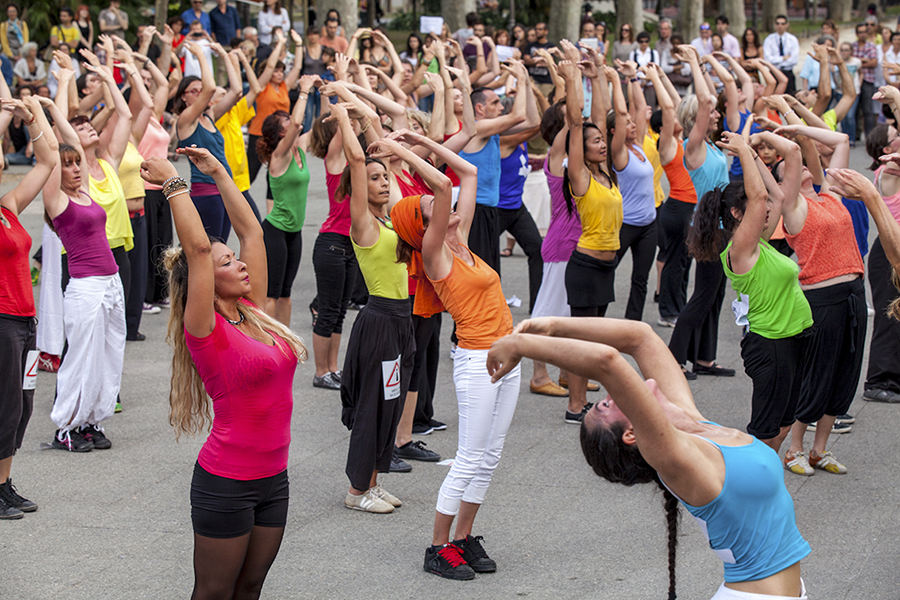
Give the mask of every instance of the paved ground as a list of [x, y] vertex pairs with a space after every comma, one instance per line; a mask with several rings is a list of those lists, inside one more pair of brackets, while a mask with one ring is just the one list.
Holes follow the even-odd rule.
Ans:
[[[667, 586], [665, 521], [660, 494], [648, 485], [630, 489], [600, 481], [588, 468], [578, 448], [577, 428], [563, 423], [564, 401], [531, 395], [525, 384], [501, 463], [475, 528], [500, 570], [470, 582], [448, 582], [422, 572], [423, 552], [430, 539], [436, 494], [448, 467], [417, 463], [412, 473], [386, 476], [386, 486], [405, 502], [393, 515], [370, 515], [346, 510], [341, 504], [348, 485], [343, 472], [349, 432], [341, 425], [338, 393], [312, 388], [313, 367], [300, 365], [294, 383], [295, 410], [289, 472], [292, 482], [291, 506], [283, 545], [262, 593], [264, 598], [438, 598], [458, 593], [473, 598], [664, 598]], [[167, 420], [170, 351], [164, 340], [168, 312], [143, 317], [147, 342], [128, 342], [122, 391], [125, 410], [106, 423], [113, 450], [79, 455], [38, 448], [55, 430], [49, 418], [55, 375], [39, 374], [34, 413], [23, 447], [13, 464], [13, 479], [22, 492], [41, 506], [38, 512], [0, 526], [0, 598], [187, 598], [192, 586], [192, 540], [188, 491], [193, 465], [203, 438], [176, 440]], [[848, 599], [898, 598], [900, 586], [900, 498], [896, 457], [900, 408], [857, 400], [850, 411], [858, 418], [852, 434], [831, 437], [831, 447], [851, 471], [845, 477], [821, 473], [809, 479], [785, 473], [786, 485], [795, 499], [799, 528], [814, 550], [802, 565], [811, 598]], [[701, 378], [691, 384], [701, 411], [715, 421], [742, 429], [749, 418], [750, 381], [742, 372], [738, 333], [726, 304], [720, 334], [719, 363], [739, 370], [734, 379]], [[710, 597], [722, 579], [722, 567], [690, 519], [683, 519], [678, 552], [678, 588], [682, 599]], [[310, 255], [316, 232], [327, 211], [321, 162], [314, 159], [304, 256], [294, 291], [294, 329], [309, 342], [311, 335], [307, 305], [315, 293]], [[448, 430], [423, 438], [430, 448], [449, 458], [455, 453], [457, 417], [445, 329], [435, 416], [449, 424]], [[519, 249], [503, 262], [505, 295], [527, 298], [525, 260]], [[631, 260], [623, 261], [611, 317], [623, 315]], [[41, 206], [34, 203], [22, 218], [35, 240], [40, 240]], [[861, 171], [869, 163], [859, 148], [853, 152], [853, 165]], [[654, 323], [658, 315], [651, 298], [643, 318]], [[252, 190], [256, 199], [265, 197], [262, 176]], [[516, 321], [526, 318], [526, 307], [512, 309]], [[13, 177], [7, 170], [0, 192], [10, 188]], [[522, 382], [527, 382], [532, 366], [525, 364]]]

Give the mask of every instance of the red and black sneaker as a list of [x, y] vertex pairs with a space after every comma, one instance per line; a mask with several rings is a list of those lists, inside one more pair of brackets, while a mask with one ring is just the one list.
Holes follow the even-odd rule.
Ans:
[[462, 550], [464, 561], [477, 573], [488, 573], [495, 572], [497, 568], [496, 562], [488, 556], [481, 543], [483, 540], [483, 536], [474, 536], [468, 535], [464, 540], [455, 540], [453, 543]]
[[38, 365], [38, 369], [42, 371], [53, 373], [58, 372], [61, 360], [59, 356], [53, 355], [43, 352], [39, 353]]
[[111, 442], [99, 428], [94, 425], [86, 425], [81, 428], [81, 433], [86, 441], [93, 443], [95, 449], [100, 450], [111, 449]]
[[462, 550], [452, 542], [439, 547], [432, 546], [426, 549], [424, 564], [424, 570], [448, 579], [461, 580], [470, 580], [475, 578], [475, 572], [465, 561]]

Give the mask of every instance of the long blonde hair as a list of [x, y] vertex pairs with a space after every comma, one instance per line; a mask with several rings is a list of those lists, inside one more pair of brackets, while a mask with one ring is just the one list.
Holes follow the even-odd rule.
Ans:
[[[184, 331], [184, 317], [188, 288], [188, 263], [181, 247], [171, 246], [165, 252], [163, 258], [165, 267], [169, 272], [169, 291], [171, 306], [167, 332], [167, 342], [174, 348], [169, 401], [170, 405], [169, 422], [175, 429], [177, 440], [183, 432], [192, 436], [204, 429], [208, 431], [212, 424], [211, 402], [187, 346]], [[288, 346], [295, 357], [302, 363], [308, 358], [307, 350], [301, 338], [280, 322], [265, 313], [242, 302], [237, 302], [237, 310], [248, 323], [281, 338]]]

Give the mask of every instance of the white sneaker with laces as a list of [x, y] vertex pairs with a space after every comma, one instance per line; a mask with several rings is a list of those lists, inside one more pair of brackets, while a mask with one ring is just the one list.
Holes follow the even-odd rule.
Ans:
[[373, 496], [386, 502], [396, 508], [402, 506], [402, 503], [399, 499], [388, 492], [379, 484], [378, 484], [369, 490]]
[[143, 314], [157, 314], [161, 312], [160, 307], [147, 303], [143, 303], [142, 310]]
[[393, 512], [394, 508], [392, 505], [374, 495], [371, 489], [361, 495], [357, 496], [348, 492], [344, 502], [345, 506], [350, 509], [373, 513], [384, 514]]
[[831, 451], [827, 451], [818, 456], [814, 456], [810, 455], [809, 462], [814, 468], [821, 469], [834, 474], [847, 474], [847, 468], [842, 464], [837, 461]]
[[803, 452], [795, 452], [793, 459], [788, 460], [788, 454], [785, 454], [784, 461], [785, 468], [793, 473], [800, 475], [809, 476], [814, 475], [814, 470], [810, 465], [807, 455]]

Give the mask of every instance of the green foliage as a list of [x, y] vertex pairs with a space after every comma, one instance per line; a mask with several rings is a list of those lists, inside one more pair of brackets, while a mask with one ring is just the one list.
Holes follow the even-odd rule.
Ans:
[[[15, 3], [20, 4], [21, 16], [28, 25], [31, 40], [42, 46], [49, 42], [51, 28], [59, 23], [58, 14], [61, 7], [68, 6], [75, 10], [81, 3], [89, 6], [94, 27], [95, 37], [100, 34], [97, 18], [101, 10], [107, 7], [108, 3], [90, 2], [83, 0], [72, 0], [68, 1], [52, 0], [29, 0], [25, 2], [19, 0]], [[129, 42], [134, 41], [134, 32], [139, 24], [145, 23], [152, 24], [155, 3], [151, 0], [122, 0], [122, 8], [129, 16]], [[172, 4], [169, 8], [169, 15], [176, 14], [181, 12], [180, 4]]]

